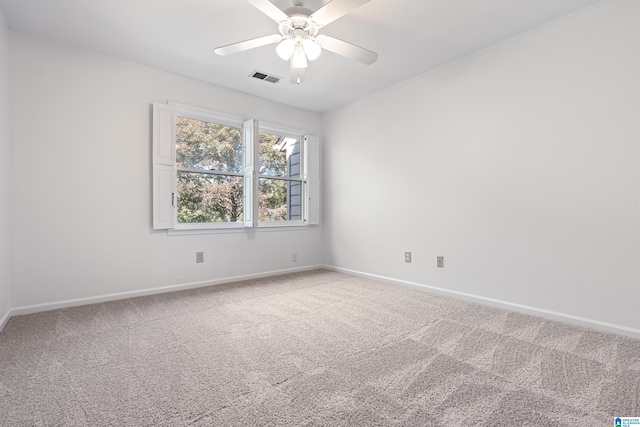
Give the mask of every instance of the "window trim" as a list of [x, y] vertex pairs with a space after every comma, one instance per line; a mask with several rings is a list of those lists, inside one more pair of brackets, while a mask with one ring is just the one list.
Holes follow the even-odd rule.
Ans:
[[168, 105], [172, 106], [175, 110], [176, 116], [184, 117], [196, 120], [212, 122], [212, 118], [214, 123], [237, 128], [242, 129], [244, 120], [240, 117], [222, 113], [216, 111], [169, 101]]
[[259, 121], [259, 127], [260, 131], [265, 131], [278, 134], [281, 136], [299, 139], [302, 141], [305, 134], [309, 134], [306, 131], [299, 129], [280, 125], [269, 122]]

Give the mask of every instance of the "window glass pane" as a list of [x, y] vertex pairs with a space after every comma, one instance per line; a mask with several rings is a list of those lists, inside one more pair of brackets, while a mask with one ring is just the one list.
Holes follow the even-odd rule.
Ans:
[[242, 173], [242, 129], [234, 127], [182, 117], [176, 117], [176, 162], [178, 167], [219, 171], [224, 172]]
[[265, 176], [300, 177], [300, 140], [293, 138], [280, 136], [275, 134], [261, 133], [258, 160], [258, 174]]
[[275, 221], [298, 220], [302, 220], [301, 205], [301, 195], [302, 185], [301, 181], [293, 181], [265, 178], [259, 178], [259, 221]]
[[243, 178], [236, 176], [219, 175], [183, 172], [178, 171], [178, 189], [177, 218], [179, 223], [231, 222], [241, 222], [243, 218]]

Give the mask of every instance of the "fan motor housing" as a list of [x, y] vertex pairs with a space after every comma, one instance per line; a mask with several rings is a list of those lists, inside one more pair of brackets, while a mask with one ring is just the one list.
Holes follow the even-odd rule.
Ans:
[[279, 26], [280, 33], [284, 36], [289, 37], [302, 36], [302, 38], [311, 37], [315, 37], [318, 33], [318, 28], [307, 16], [301, 15], [293, 15], [286, 22], [282, 22]]

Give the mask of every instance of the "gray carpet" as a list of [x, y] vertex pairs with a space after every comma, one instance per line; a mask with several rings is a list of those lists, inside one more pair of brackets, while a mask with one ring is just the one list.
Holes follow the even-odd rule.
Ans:
[[321, 270], [258, 280], [60, 310], [12, 318], [0, 336], [0, 424], [4, 426], [462, 426], [611, 426], [614, 416], [640, 416], [640, 341], [401, 287], [328, 271]]

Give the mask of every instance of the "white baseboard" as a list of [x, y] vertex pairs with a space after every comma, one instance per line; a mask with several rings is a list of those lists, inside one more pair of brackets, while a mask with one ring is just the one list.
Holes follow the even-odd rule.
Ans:
[[602, 331], [609, 332], [634, 338], [640, 338], [640, 330], [633, 328], [567, 314], [553, 311], [485, 297], [468, 293], [450, 290], [423, 284], [376, 275], [328, 265], [324, 265], [320, 267], [330, 270], [400, 285], [414, 287], [428, 290], [434, 293], [456, 297], [482, 304], [546, 318]]
[[322, 268], [321, 264], [303, 267], [280, 270], [229, 277], [211, 280], [159, 287], [140, 290], [102, 295], [54, 302], [22, 306], [12, 308], [5, 314], [0, 322], [0, 333], [10, 318], [10, 317], [77, 306], [99, 303], [136, 297], [165, 293], [222, 284], [292, 273], [312, 270]]
[[557, 312], [494, 299], [481, 296], [383, 276], [327, 265], [314, 265], [300, 268], [287, 269], [202, 281], [134, 291], [101, 295], [97, 296], [16, 307], [9, 309], [0, 319], [0, 332], [4, 329], [10, 318], [16, 316], [71, 307], [105, 302], [130, 298], [177, 291], [248, 280], [323, 268], [330, 270], [400, 285], [425, 289], [438, 294], [453, 296], [474, 302], [565, 322], [593, 329], [605, 331], [640, 339], [640, 330], [624, 326]]
[[2, 332], [2, 331], [8, 322], [12, 314], [12, 312], [10, 308], [0, 319], [0, 332]]

